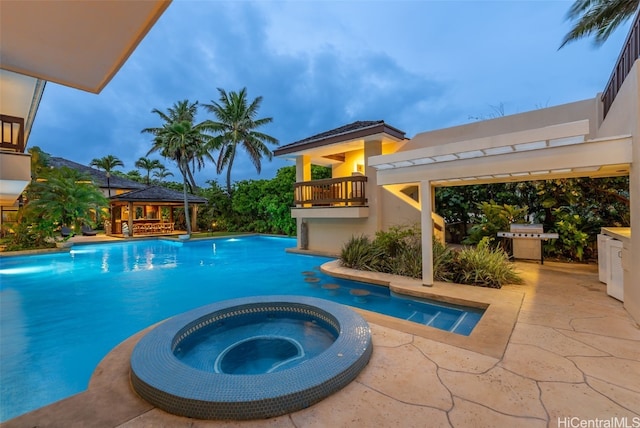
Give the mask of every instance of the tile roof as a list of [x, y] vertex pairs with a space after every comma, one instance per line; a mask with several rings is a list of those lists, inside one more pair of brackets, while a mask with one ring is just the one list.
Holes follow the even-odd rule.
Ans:
[[[141, 189], [133, 190], [129, 192], [113, 196], [109, 199], [112, 201], [137, 202], [160, 202], [183, 203], [184, 199], [183, 193], [160, 186], [152, 186]], [[199, 204], [206, 203], [208, 199], [190, 194], [187, 194], [188, 203], [194, 203]]]
[[[75, 170], [89, 176], [94, 183], [96, 185], [102, 188], [107, 188], [107, 179], [106, 174], [104, 171], [77, 163], [60, 157], [49, 156], [49, 166], [56, 168], [67, 167]], [[140, 189], [145, 187], [145, 184], [111, 174], [110, 179], [110, 185], [112, 189]]]
[[341, 141], [346, 141], [357, 138], [362, 138], [366, 136], [373, 135], [383, 132], [387, 133], [401, 140], [405, 138], [405, 132], [386, 124], [382, 119], [375, 121], [358, 121], [294, 142], [280, 147], [274, 151], [274, 155], [278, 156], [296, 151], [297, 149], [317, 147], [324, 145], [332, 144]]

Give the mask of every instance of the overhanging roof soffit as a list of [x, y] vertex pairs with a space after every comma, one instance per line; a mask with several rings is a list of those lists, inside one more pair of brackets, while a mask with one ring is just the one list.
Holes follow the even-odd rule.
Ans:
[[2, 44], [0, 55], [0, 68], [13, 72], [95, 93], [99, 93], [121, 67], [170, 4], [170, 0], [118, 1], [32, 1], [2, 1], [0, 19], [0, 37]]
[[541, 150], [557, 147], [582, 144], [589, 133], [589, 120], [583, 120], [556, 125], [481, 138], [404, 151], [386, 155], [372, 156], [368, 164], [379, 170], [408, 167], [416, 165], [423, 165], [500, 155]]
[[580, 177], [604, 177], [628, 175], [632, 161], [632, 136], [627, 135], [590, 140], [579, 144], [565, 145], [538, 150], [515, 152], [481, 157], [438, 162], [429, 164], [400, 166], [401, 165], [377, 165], [377, 174], [378, 184], [385, 185], [421, 181], [429, 181], [435, 185], [461, 185], [497, 182], [545, 180], [553, 178]]

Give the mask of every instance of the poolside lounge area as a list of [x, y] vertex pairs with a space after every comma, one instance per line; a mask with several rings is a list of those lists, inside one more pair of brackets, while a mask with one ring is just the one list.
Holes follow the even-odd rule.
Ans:
[[[471, 288], [468, 294], [486, 294], [492, 302], [507, 300], [517, 307], [511, 328], [507, 329], [506, 342], [486, 348], [482, 345], [493, 340], [490, 329], [475, 338], [476, 344], [459, 342], [449, 333], [436, 332], [428, 327], [409, 327], [409, 323], [370, 313], [365, 314], [373, 333], [374, 352], [369, 364], [353, 382], [339, 392], [304, 410], [272, 419], [241, 422], [233, 421], [203, 421], [174, 416], [155, 408], [135, 395], [129, 384], [129, 358], [134, 345], [143, 336], [142, 331], [116, 347], [96, 368], [87, 391], [4, 423], [5, 427], [40, 426], [126, 427], [155, 426], [190, 427], [294, 427], [359, 426], [448, 427], [487, 426], [560, 427], [589, 420], [623, 420], [629, 426], [640, 421], [640, 329], [620, 303], [606, 294], [606, 285], [598, 281], [597, 266], [548, 262], [543, 265], [530, 262], [516, 263], [526, 281], [523, 286], [507, 286], [500, 290]], [[430, 293], [465, 293], [466, 286], [438, 283], [433, 287], [422, 287]], [[512, 322], [498, 314], [494, 322], [508, 324]]]

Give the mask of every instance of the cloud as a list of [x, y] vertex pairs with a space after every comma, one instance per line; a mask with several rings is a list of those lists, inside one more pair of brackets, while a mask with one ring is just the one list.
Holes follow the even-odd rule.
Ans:
[[[164, 111], [176, 101], [187, 99], [207, 103], [218, 100], [218, 88], [236, 92], [246, 86], [250, 100], [262, 95], [264, 99], [258, 116], [274, 118], [262, 131], [287, 144], [356, 120], [383, 120], [412, 136], [420, 132], [469, 122], [471, 117], [491, 114], [491, 106], [502, 103], [507, 114], [593, 97], [603, 89], [627, 31], [619, 30], [603, 48], [595, 50], [587, 40], [556, 50], [569, 25], [563, 21], [570, 2], [548, 2], [302, 1], [298, 2], [174, 1], [101, 95], [94, 95], [52, 84], [47, 86], [29, 142], [56, 156], [87, 164], [94, 158], [112, 154], [125, 161], [125, 170], [134, 169], [134, 162], [151, 148], [151, 136], [140, 134], [141, 129], [162, 124], [150, 110], [157, 108]], [[271, 178], [279, 167], [291, 164], [281, 160], [263, 161], [261, 176], [242, 152], [233, 167], [232, 179]], [[210, 165], [195, 175], [200, 185], [209, 179], [225, 180], [215, 174], [215, 167]], [[173, 181], [181, 178], [175, 167]], [[203, 109], [197, 119], [208, 118]]]

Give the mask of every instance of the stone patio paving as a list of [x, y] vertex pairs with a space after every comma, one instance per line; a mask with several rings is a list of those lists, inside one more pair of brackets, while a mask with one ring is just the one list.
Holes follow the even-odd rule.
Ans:
[[128, 359], [132, 348], [143, 332], [125, 341], [105, 358], [94, 373], [88, 391], [1, 424], [7, 427], [92, 427], [345, 427], [350, 426], [407, 427], [573, 427], [583, 423], [616, 423], [624, 427], [640, 427], [640, 329], [623, 308], [622, 303], [606, 295], [606, 286], [597, 280], [597, 266], [546, 262], [544, 266], [520, 261], [518, 266], [526, 280], [526, 285], [505, 287], [497, 292], [524, 292], [521, 308], [503, 354], [497, 357], [447, 344], [439, 335], [436, 340], [386, 326], [377, 319], [369, 320], [373, 332], [374, 352], [370, 362], [356, 380], [339, 392], [308, 408], [289, 415], [259, 421], [204, 421], [174, 416], [153, 407], [139, 398], [131, 391], [128, 381]]

